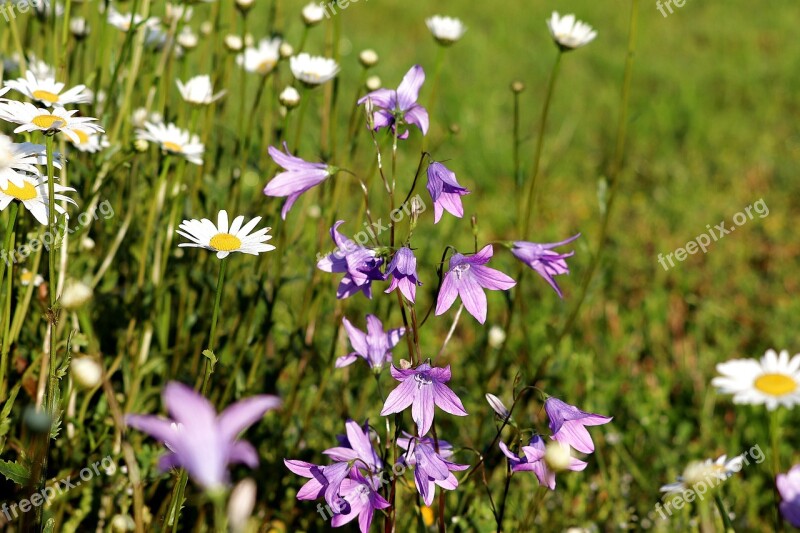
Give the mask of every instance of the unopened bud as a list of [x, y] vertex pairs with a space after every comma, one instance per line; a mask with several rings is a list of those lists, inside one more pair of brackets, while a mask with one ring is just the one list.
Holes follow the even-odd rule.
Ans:
[[510, 413], [501, 400], [496, 396], [490, 393], [486, 393], [485, 397], [487, 401], [496, 414], [502, 419], [505, 420], [510, 417]]
[[280, 44], [279, 49], [279, 54], [281, 58], [285, 59], [290, 57], [294, 54], [294, 50], [291, 44], [285, 41]]
[[524, 91], [525, 87], [524, 83], [520, 81], [514, 81], [511, 85], [510, 87], [513, 92], [518, 94]]
[[61, 303], [62, 307], [68, 310], [76, 310], [83, 306], [92, 299], [93, 293], [92, 288], [80, 281], [73, 280], [69, 280], [66, 284], [64, 291], [61, 297]]
[[89, 357], [79, 357], [71, 360], [70, 365], [71, 374], [74, 382], [81, 388], [90, 389], [100, 384], [102, 377], [102, 368], [97, 361]]
[[572, 458], [569, 446], [556, 441], [552, 441], [547, 444], [544, 458], [547, 465], [550, 469], [557, 472], [568, 469], [572, 461]]
[[505, 341], [506, 337], [506, 332], [500, 327], [495, 325], [490, 328], [488, 334], [488, 341], [489, 345], [493, 348], [500, 348]]
[[256, 497], [256, 483], [251, 478], [246, 478], [237, 484], [231, 492], [228, 504], [228, 520], [231, 531], [235, 533], [244, 532], [255, 505]]
[[302, 9], [301, 15], [304, 22], [308, 27], [318, 24], [322, 20], [325, 15], [325, 11], [321, 5], [311, 2]]
[[378, 90], [381, 86], [381, 79], [376, 75], [368, 77], [365, 83], [366, 88], [371, 91]]
[[369, 68], [376, 65], [379, 59], [377, 53], [371, 49], [367, 49], [362, 51], [359, 55], [359, 61], [365, 68]]
[[289, 86], [282, 91], [279, 96], [279, 100], [281, 104], [290, 109], [296, 107], [299, 103], [301, 98], [299, 92], [293, 87]]
[[236, 52], [240, 51], [243, 47], [243, 41], [241, 37], [236, 35], [227, 35], [224, 39], [224, 43], [228, 50], [232, 52]]

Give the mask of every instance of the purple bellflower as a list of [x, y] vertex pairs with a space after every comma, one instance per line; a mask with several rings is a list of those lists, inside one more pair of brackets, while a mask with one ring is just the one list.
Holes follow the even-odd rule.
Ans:
[[374, 315], [368, 314], [366, 318], [367, 326], [367, 332], [365, 333], [355, 327], [344, 317], [343, 323], [354, 351], [345, 356], [340, 357], [336, 360], [335, 367], [340, 368], [350, 365], [360, 357], [366, 361], [374, 372], [379, 373], [385, 363], [391, 363], [392, 359], [391, 349], [396, 346], [405, 332], [405, 328], [396, 328], [384, 332], [382, 322]]
[[[511, 468], [513, 472], [528, 471], [533, 471], [542, 486], [547, 486], [550, 490], [554, 490], [556, 485], [555, 474], [547, 465], [545, 461], [546, 446], [544, 440], [538, 435], [533, 435], [528, 446], [521, 447], [521, 451], [525, 454], [521, 458], [511, 452], [504, 442], [500, 441], [499, 446], [504, 455], [508, 458]], [[581, 471], [586, 468], [587, 463], [573, 457], [567, 469], [571, 471]]]
[[340, 511], [332, 517], [331, 523], [332, 527], [339, 527], [353, 521], [357, 516], [361, 533], [368, 533], [376, 510], [388, 508], [391, 504], [382, 497], [378, 491], [380, 484], [378, 477], [365, 477], [355, 465], [351, 470], [350, 476], [341, 484], [342, 499], [347, 503], [340, 507]]
[[349, 297], [358, 292], [363, 292], [368, 298], [372, 299], [371, 282], [383, 280], [385, 276], [379, 271], [383, 260], [377, 257], [375, 251], [359, 245], [338, 232], [338, 227], [345, 222], [340, 220], [331, 227], [330, 233], [337, 249], [317, 262], [317, 267], [325, 272], [345, 274], [337, 290], [337, 299], [343, 299]]
[[296, 474], [309, 479], [296, 495], [298, 500], [313, 500], [323, 496], [328, 505], [324, 510], [318, 504], [318, 512], [325, 516], [323, 511], [327, 510], [333, 527], [340, 527], [358, 517], [361, 533], [368, 533], [375, 510], [384, 509], [390, 505], [378, 492], [382, 479], [379, 473], [383, 466], [381, 460], [372, 443], [368, 422], [361, 426], [353, 420], [348, 420], [346, 424], [346, 435], [338, 436], [340, 446], [328, 449], [322, 452], [337, 462], [329, 466], [321, 466], [297, 460], [283, 460], [289, 470]]
[[778, 474], [776, 478], [776, 485], [782, 500], [779, 506], [782, 516], [791, 524], [796, 528], [800, 528], [800, 465], [795, 465], [785, 474]]
[[457, 416], [468, 416], [460, 399], [445, 383], [451, 380], [450, 366], [439, 368], [433, 367], [426, 362], [413, 369], [399, 369], [392, 365], [390, 369], [393, 378], [401, 382], [388, 396], [381, 412], [381, 416], [400, 412], [411, 406], [412, 410], [412, 418], [418, 427], [418, 436], [424, 436], [430, 430], [434, 416], [434, 404], [444, 411]]
[[415, 468], [414, 474], [416, 487], [426, 506], [431, 506], [434, 498], [436, 485], [447, 490], [455, 490], [458, 486], [458, 481], [452, 472], [466, 470], [470, 465], [457, 464], [447, 460], [452, 454], [452, 445], [440, 439], [438, 443], [439, 450], [437, 454], [434, 440], [428, 437], [420, 438], [411, 436], [406, 433], [404, 437], [398, 439], [396, 444], [406, 451], [401, 458], [401, 462]]
[[442, 215], [444, 210], [459, 218], [463, 217], [463, 208], [461, 196], [469, 194], [469, 190], [463, 187], [457, 182], [455, 173], [439, 162], [432, 162], [427, 169], [427, 188], [434, 204], [434, 223], [438, 223]]
[[554, 279], [555, 275], [569, 274], [569, 269], [565, 259], [572, 256], [574, 252], [560, 254], [552, 251], [553, 248], [567, 244], [577, 239], [582, 234], [578, 233], [568, 239], [554, 243], [541, 244], [523, 241], [515, 241], [511, 250], [512, 254], [541, 276], [555, 290], [559, 297], [563, 298], [562, 292]]
[[268, 151], [274, 162], [285, 170], [277, 175], [264, 188], [263, 193], [268, 196], [279, 197], [286, 197], [287, 199], [281, 211], [281, 216], [284, 221], [287, 214], [299, 196], [308, 190], [320, 184], [339, 170], [335, 167], [322, 163], [311, 163], [293, 155], [289, 152], [287, 144], [284, 142], [285, 153], [270, 145]]
[[212, 404], [205, 398], [191, 388], [178, 382], [169, 382], [164, 391], [163, 398], [172, 420], [157, 416], [129, 414], [125, 418], [127, 426], [137, 429], [164, 443], [170, 452], [160, 458], [158, 466], [162, 472], [174, 467], [183, 467], [197, 484], [209, 491], [228, 485], [228, 468], [229, 464], [242, 463], [254, 469], [258, 464], [258, 454], [250, 443], [237, 439], [238, 434], [262, 418], [266, 411], [280, 407], [280, 400], [277, 396], [261, 395], [244, 399], [229, 406], [218, 416]]
[[492, 245], [488, 245], [472, 256], [465, 256], [457, 252], [451, 256], [448, 271], [445, 275], [438, 297], [435, 314], [440, 315], [447, 311], [459, 295], [468, 312], [478, 320], [481, 324], [485, 323], [487, 311], [487, 300], [483, 289], [494, 290], [508, 290], [516, 284], [514, 280], [500, 271], [484, 266], [493, 255]]
[[389, 275], [393, 276], [389, 288], [384, 292], [389, 293], [398, 288], [405, 298], [414, 304], [416, 293], [416, 287], [423, 284], [417, 279], [416, 259], [411, 249], [407, 247], [403, 247], [398, 249], [388, 266], [385, 275], [388, 280]]
[[585, 412], [554, 397], [549, 397], [545, 402], [545, 409], [550, 420], [549, 427], [553, 435], [553, 439], [568, 445], [583, 453], [592, 453], [595, 449], [594, 444], [588, 431], [584, 426], [593, 426], [605, 424], [611, 421], [613, 417], [609, 417]]
[[[358, 100], [358, 106], [369, 101], [371, 105], [378, 108], [372, 114], [372, 125], [375, 131], [389, 126], [394, 133], [399, 124], [415, 124], [422, 132], [424, 136], [428, 132], [429, 118], [426, 109], [417, 103], [420, 89], [425, 79], [425, 73], [421, 66], [415, 64], [405, 75], [402, 81], [396, 90], [382, 88], [371, 92]], [[410, 133], [406, 130], [398, 134], [398, 138], [406, 139]]]

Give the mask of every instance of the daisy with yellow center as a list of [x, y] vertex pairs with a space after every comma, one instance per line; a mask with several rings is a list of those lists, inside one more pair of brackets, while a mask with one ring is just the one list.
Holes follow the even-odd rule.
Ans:
[[243, 53], [238, 55], [236, 59], [238, 65], [248, 72], [260, 74], [265, 76], [273, 70], [277, 63], [280, 57], [280, 51], [281, 39], [277, 37], [272, 39], [262, 39], [257, 47], [250, 46], [244, 49]]
[[290, 58], [290, 68], [295, 78], [303, 83], [307, 86], [316, 86], [324, 83], [335, 77], [339, 71], [338, 63], [334, 59], [316, 56], [312, 56], [306, 53], [302, 53]]
[[[46, 165], [46, 155], [44, 146], [30, 143], [15, 143], [7, 136], [0, 134], [0, 187], [5, 187], [9, 181], [19, 187], [23, 186], [23, 177], [25, 173], [29, 174], [42, 175], [37, 165]], [[56, 168], [60, 168], [60, 154], [55, 153], [54, 164]]]
[[101, 132], [105, 130], [94, 122], [95, 118], [73, 116], [78, 110], [68, 111], [60, 107], [55, 107], [51, 110], [39, 108], [32, 104], [8, 100], [0, 103], [0, 119], [21, 125], [14, 130], [14, 133], [37, 131], [48, 133], [62, 132], [74, 142], [79, 142], [80, 138], [74, 130], [78, 129], [93, 132]]
[[715, 462], [708, 458], [705, 462], [697, 461], [688, 464], [682, 475], [678, 476], [677, 481], [660, 487], [660, 491], [666, 493], [682, 493], [691, 490], [696, 490], [700, 484], [704, 484], [707, 489], [712, 489], [742, 469], [745, 457], [741, 455], [728, 460], [726, 455], [722, 455]]
[[204, 146], [200, 141], [198, 136], [181, 129], [173, 124], [156, 124], [149, 122], [145, 122], [144, 129], [137, 130], [137, 139], [139, 139], [157, 143], [165, 151], [169, 153], [182, 156], [190, 162], [197, 165], [202, 165], [204, 150]]
[[74, 147], [82, 152], [95, 153], [111, 146], [105, 136], [94, 132], [76, 128], [74, 131], [78, 138], [79, 142], [76, 142], [70, 139]]
[[67, 91], [63, 91], [65, 84], [55, 81], [53, 77], [41, 78], [37, 78], [33, 72], [28, 70], [25, 78], [20, 78], [16, 80], [10, 80], [5, 82], [6, 87], [10, 88], [34, 100], [36, 100], [46, 107], [85, 103], [91, 102], [91, 94], [84, 85], [79, 85]]
[[23, 268], [20, 275], [20, 282], [22, 286], [27, 286], [32, 283], [34, 287], [40, 286], [44, 281], [42, 276], [31, 271], [25, 268]]
[[720, 393], [733, 394], [733, 402], [737, 404], [766, 405], [768, 410], [773, 410], [782, 405], [788, 408], [800, 403], [800, 353], [789, 358], [789, 352], [784, 350], [779, 353], [769, 349], [760, 360], [746, 359], [733, 360], [717, 365], [717, 371], [723, 375], [714, 378], [711, 383]]
[[[49, 225], [48, 210], [49, 199], [47, 178], [29, 175], [22, 175], [23, 185], [18, 186], [11, 182], [7, 183], [5, 187], [0, 187], [0, 210], [4, 210], [13, 201], [18, 201], [43, 225]], [[54, 184], [55, 195], [54, 200], [63, 201], [76, 205], [75, 201], [61, 193], [75, 191], [75, 189]], [[58, 215], [66, 215], [66, 210], [57, 202], [54, 207]]]
[[216, 225], [208, 219], [196, 220], [184, 220], [180, 225], [177, 233], [193, 242], [179, 244], [179, 247], [195, 247], [204, 248], [216, 252], [219, 259], [227, 257], [230, 253], [237, 252], [255, 255], [275, 249], [275, 246], [265, 243], [273, 237], [267, 234], [271, 228], [263, 228], [251, 234], [250, 233], [261, 220], [261, 217], [256, 217], [244, 225], [244, 216], [237, 216], [229, 226], [227, 212], [223, 210], [218, 213]]

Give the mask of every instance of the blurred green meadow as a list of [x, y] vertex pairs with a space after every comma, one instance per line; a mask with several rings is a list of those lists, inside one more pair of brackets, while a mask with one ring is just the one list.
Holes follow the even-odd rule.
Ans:
[[[370, 423], [386, 436], [375, 379], [363, 363], [335, 370], [333, 361], [351, 350], [340, 321], [345, 316], [362, 327], [365, 313], [376, 313], [388, 328], [403, 324], [395, 298], [376, 286], [374, 298], [335, 299], [338, 277], [316, 269], [317, 256], [334, 249], [327, 230], [335, 220], [347, 220], [342, 232], [352, 236], [364, 222], [359, 184], [344, 175], [303, 195], [284, 221], [279, 217], [283, 199], [266, 197], [260, 191], [279, 170], [264, 150], [284, 138], [301, 158], [354, 169], [368, 179], [373, 216], [389, 218], [370, 137], [359, 125], [356, 150], [350, 158], [349, 118], [355, 98], [366, 93], [358, 52], [373, 48], [381, 60], [367, 72], [392, 89], [414, 63], [427, 71], [419, 103], [430, 102], [438, 48], [424, 21], [435, 14], [459, 17], [469, 29], [462, 39], [445, 50], [425, 148], [469, 189], [463, 220], [446, 216], [434, 227], [427, 191], [416, 185], [429, 210], [413, 232], [421, 278], [417, 311], [422, 317], [437, 297], [436, 267], [447, 244], [462, 250], [518, 237], [513, 154], [513, 82], [520, 81], [520, 156], [524, 176], [529, 177], [548, 77], [557, 53], [544, 22], [553, 10], [575, 14], [598, 30], [596, 41], [564, 55], [550, 110], [536, 192], [532, 241], [554, 243], [580, 231], [568, 276], [558, 276], [563, 301], [539, 277], [525, 269], [519, 313], [512, 321], [505, 350], [490, 339], [490, 327], [505, 327], [512, 299], [507, 292], [490, 292], [485, 326], [464, 313], [441, 354], [455, 311], [429, 319], [419, 331], [421, 351], [454, 371], [450, 384], [470, 414], [463, 419], [437, 412], [437, 435], [455, 445], [457, 462], [474, 465], [500, 427], [483, 394], [494, 393], [510, 406], [514, 390], [531, 384], [587, 411], [615, 417], [612, 423], [590, 429], [597, 447], [585, 471], [559, 473], [555, 492], [539, 487], [534, 475], [516, 473], [504, 498], [505, 459], [496, 446], [485, 454], [485, 469], [446, 494], [447, 530], [490, 532], [498, 529], [489, 500], [504, 501], [506, 531], [724, 530], [712, 497], [659, 517], [660, 486], [674, 481], [690, 461], [742, 454], [758, 444], [768, 460], [745, 467], [719, 489], [737, 531], [775, 531], [776, 513], [768, 414], [764, 407], [736, 406], [711, 386], [718, 362], [762, 356], [769, 348], [798, 352], [800, 274], [795, 222], [800, 216], [800, 70], [794, 1], [706, 3], [691, 0], [665, 18], [651, 1], [640, 2], [624, 159], [602, 256], [571, 329], [559, 343], [557, 337], [577, 303], [601, 231], [603, 190], [612, 164], [627, 49], [630, 1], [503, 2], [360, 0], [306, 32], [299, 14], [305, 1], [257, 0], [245, 28], [257, 40], [275, 30], [297, 49], [329, 57], [336, 53], [342, 70], [331, 86], [300, 93], [309, 103], [282, 116], [276, 96], [293, 79], [285, 60], [265, 83], [238, 68], [222, 39], [244, 29], [233, 1], [219, 0], [219, 25], [179, 59], [125, 42], [125, 33], [105, 23], [94, 2], [71, 2], [72, 13], [85, 17], [92, 30], [85, 42], [71, 39], [59, 80], [106, 92], [105, 101], [81, 106], [81, 114], [99, 118], [112, 145], [98, 154], [79, 153], [60, 140], [79, 213], [93, 200], [109, 202], [115, 214], [69, 236], [64, 276], [93, 286], [92, 302], [76, 310], [63, 310], [56, 331], [60, 353], [95, 357], [104, 367], [104, 383], [84, 391], [74, 386], [64, 361], [61, 427], [49, 451], [46, 479], [58, 480], [109, 454], [123, 468], [70, 491], [43, 510], [59, 530], [213, 531], [210, 505], [190, 481], [179, 528], [165, 516], [179, 474], [156, 471], [163, 445], [139, 432], [122, 430], [122, 413], [163, 413], [161, 391], [169, 379], [195, 386], [201, 381], [219, 261], [205, 249], [177, 248], [176, 226], [185, 218], [215, 218], [218, 210], [265, 219], [278, 250], [258, 256], [230, 256], [220, 314], [210, 397], [219, 408], [253, 394], [277, 394], [284, 405], [243, 434], [259, 451], [259, 468], [235, 467], [232, 481], [252, 477], [259, 488], [250, 531], [328, 531], [313, 502], [294, 498], [304, 481], [283, 467], [284, 457], [320, 463], [349, 418]], [[11, 340], [0, 396], [0, 460], [31, 466], [37, 444], [28, 409], [36, 400], [48, 298], [19, 283], [22, 267], [47, 275], [46, 251], [10, 269], [12, 292], [2, 325], [24, 307], [18, 337]], [[156, 147], [136, 151], [130, 114], [150, 101], [151, 109], [199, 135], [207, 147], [202, 168], [172, 159], [164, 210], [152, 210], [165, 160]], [[658, 260], [761, 199], [769, 211], [666, 271]], [[213, 110], [194, 117], [173, 81], [207, 73], [226, 94]], [[51, 63], [54, 55], [48, 20], [26, 12], [15, 17], [23, 49]], [[397, 531], [430, 530], [410, 479], [397, 494]], [[780, 472], [800, 461], [797, 412], [781, 410]], [[400, 148], [398, 187], [404, 197], [419, 163], [420, 133], [414, 129]], [[542, 403], [526, 393], [513, 415], [522, 426], [547, 427]], [[0, 480], [0, 503], [24, 499], [27, 483]], [[520, 263], [498, 246], [491, 265], [516, 278]], [[190, 27], [213, 21], [216, 5], [195, 3]], [[164, 16], [163, 2], [111, 2], [122, 13], [150, 4], [152, 16]], [[17, 51], [6, 21], [0, 18], [0, 47], [5, 59]], [[32, 217], [19, 216], [17, 244], [40, 229]], [[386, 165], [392, 136], [379, 132]], [[331, 128], [324, 110], [333, 98], [337, 102]], [[394, 350], [395, 361], [408, 356], [405, 339]], [[377, 512], [372, 531], [384, 529], [383, 515]], [[383, 375], [383, 395], [396, 384]], [[21, 76], [6, 66], [3, 81]], [[545, 357], [549, 363], [543, 376], [535, 372]]]

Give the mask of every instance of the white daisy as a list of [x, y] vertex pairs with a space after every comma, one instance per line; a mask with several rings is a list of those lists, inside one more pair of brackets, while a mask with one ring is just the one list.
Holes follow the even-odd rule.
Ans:
[[233, 252], [237, 252], [255, 255], [276, 249], [276, 247], [265, 243], [273, 237], [267, 234], [271, 228], [262, 228], [254, 233], [249, 234], [261, 220], [260, 216], [253, 219], [243, 226], [244, 216], [239, 216], [235, 218], [229, 228], [227, 211], [223, 210], [219, 212], [216, 225], [208, 219], [196, 220], [184, 220], [180, 225], [177, 233], [193, 242], [189, 243], [181, 243], [178, 247], [200, 247], [216, 252], [219, 259], [223, 259]]
[[[9, 181], [19, 187], [23, 186], [23, 173], [40, 175], [40, 169], [36, 166], [46, 164], [45, 146], [29, 143], [13, 143], [10, 137], [0, 134], [0, 187], [5, 187]], [[54, 153], [54, 165], [60, 169], [60, 155]]]
[[695, 490], [696, 486], [703, 483], [712, 489], [742, 469], [744, 459], [743, 455], [737, 456], [728, 461], [726, 455], [722, 455], [715, 462], [708, 458], [705, 462], [699, 461], [690, 463], [685, 469], [682, 475], [678, 476], [677, 481], [660, 487], [660, 491], [666, 493], [681, 493], [690, 490]]
[[339, 71], [339, 66], [335, 60], [318, 56], [311, 56], [305, 52], [290, 58], [290, 68], [295, 78], [305, 84], [313, 86], [322, 84], [330, 80], [336, 76]]
[[42, 276], [31, 271], [26, 268], [22, 268], [20, 276], [20, 282], [22, 286], [27, 286], [32, 283], [34, 287], [40, 286], [44, 281]]
[[[48, 225], [48, 206], [49, 200], [47, 178], [23, 175], [23, 186], [19, 187], [10, 182], [4, 187], [0, 187], [0, 210], [4, 210], [13, 200], [18, 200], [42, 225]], [[61, 193], [66, 192], [74, 192], [75, 189], [54, 184], [55, 200], [68, 202], [77, 205], [75, 201]], [[54, 207], [58, 214], [66, 215], [66, 210], [57, 202]]]
[[189, 79], [185, 84], [179, 80], [176, 81], [180, 92], [184, 100], [189, 103], [200, 105], [207, 105], [212, 103], [220, 98], [225, 94], [224, 90], [213, 95], [213, 88], [210, 76], [206, 75], [200, 75]]
[[120, 30], [127, 32], [131, 27], [133, 25], [138, 25], [142, 23], [150, 29], [155, 29], [160, 26], [160, 22], [156, 17], [151, 17], [145, 20], [140, 14], [123, 14], [112, 8], [108, 13], [107, 19], [109, 23]]
[[52, 77], [42, 78], [37, 78], [33, 72], [28, 70], [25, 78], [20, 78], [16, 80], [10, 80], [5, 82], [6, 86], [34, 100], [36, 100], [47, 107], [74, 104], [87, 103], [91, 102], [91, 95], [84, 85], [79, 85], [62, 93], [65, 83], [57, 82]]
[[21, 125], [14, 130], [14, 133], [37, 131], [42, 131], [46, 133], [62, 132], [74, 141], [80, 141], [74, 129], [78, 127], [84, 130], [100, 132], [104, 131], [99, 125], [94, 123], [95, 118], [85, 117], [73, 117], [77, 110], [68, 111], [60, 107], [55, 107], [51, 110], [39, 108], [32, 104], [14, 101], [0, 102], [0, 119]]
[[796, 354], [790, 359], [788, 351], [784, 350], [778, 354], [770, 348], [759, 361], [752, 359], [739, 359], [718, 364], [716, 368], [722, 376], [715, 377], [711, 383], [720, 393], [733, 394], [733, 402], [737, 404], [766, 405], [768, 410], [773, 410], [780, 405], [790, 408], [800, 403], [800, 354]]
[[456, 18], [436, 15], [430, 18], [426, 19], [426, 24], [436, 40], [443, 45], [449, 45], [461, 39], [467, 29], [461, 21]]
[[576, 20], [575, 14], [569, 14], [562, 17], [555, 10], [547, 22], [552, 37], [558, 46], [563, 50], [570, 50], [582, 47], [594, 40], [597, 34], [595, 30], [589, 25], [581, 21]]
[[280, 57], [280, 52], [281, 40], [278, 36], [272, 39], [264, 39], [260, 40], [257, 48], [253, 47], [246, 47], [243, 52], [236, 57], [237, 64], [249, 72], [265, 75], [269, 74], [275, 67]]
[[75, 128], [74, 131], [79, 138], [79, 142], [69, 139], [75, 148], [82, 152], [91, 153], [95, 153], [104, 149], [110, 146], [110, 144], [104, 135], [79, 128]]
[[146, 121], [144, 125], [145, 129], [137, 130], [137, 139], [141, 139], [153, 142], [158, 143], [163, 150], [169, 153], [183, 156], [190, 162], [197, 165], [202, 165], [204, 150], [204, 146], [200, 141], [198, 136], [181, 129], [173, 124], [154, 124]]

